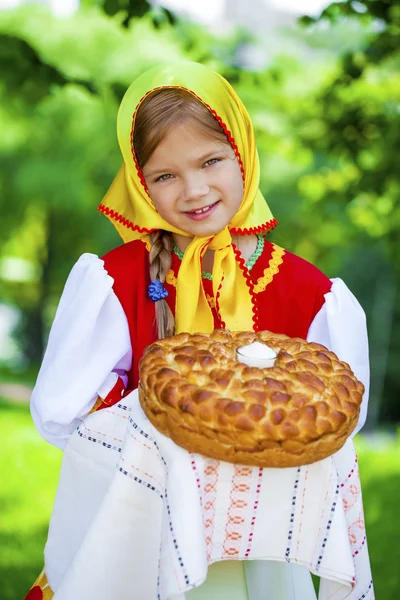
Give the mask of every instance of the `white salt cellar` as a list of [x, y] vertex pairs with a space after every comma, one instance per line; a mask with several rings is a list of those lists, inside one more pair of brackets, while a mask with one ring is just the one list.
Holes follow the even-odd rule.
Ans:
[[250, 344], [237, 348], [236, 353], [236, 357], [238, 361], [252, 367], [265, 368], [269, 368], [273, 367], [278, 354], [267, 345], [257, 341]]

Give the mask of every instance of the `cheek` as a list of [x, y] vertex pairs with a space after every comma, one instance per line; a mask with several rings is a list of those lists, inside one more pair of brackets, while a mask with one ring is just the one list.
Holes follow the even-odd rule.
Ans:
[[241, 172], [239, 166], [229, 172], [224, 179], [224, 185], [225, 193], [227, 194], [232, 205], [236, 210], [240, 207], [243, 197], [244, 191], [244, 187]]
[[150, 196], [155, 207], [158, 213], [164, 218], [170, 211], [172, 204], [172, 198], [171, 189], [167, 189], [166, 185], [163, 190], [160, 185], [160, 187], [154, 186], [149, 186], [149, 190]]
[[244, 191], [244, 185], [241, 173], [237, 179], [235, 186], [235, 196], [237, 204], [238, 209], [241, 204], [243, 199]]

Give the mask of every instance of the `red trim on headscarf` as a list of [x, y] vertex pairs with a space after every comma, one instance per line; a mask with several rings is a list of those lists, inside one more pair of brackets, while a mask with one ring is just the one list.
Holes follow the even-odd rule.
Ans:
[[220, 284], [215, 297], [216, 309], [221, 329], [226, 329], [226, 324], [222, 319], [219, 302], [220, 292], [223, 283], [224, 277], [222, 277]]
[[157, 230], [153, 229], [142, 228], [134, 224], [129, 220], [124, 217], [117, 212], [109, 208], [102, 204], [99, 204], [98, 210], [106, 215], [112, 219], [119, 222], [126, 227], [134, 231], [138, 231], [140, 233], [147, 233], [149, 234]]
[[254, 283], [247, 268], [245, 261], [236, 246], [232, 242], [232, 247], [235, 254], [236, 260], [244, 275], [249, 289], [252, 303], [253, 321], [253, 327], [254, 331], [258, 331], [258, 324], [259, 320], [258, 311], [258, 304], [254, 290]]
[[[132, 158], [134, 162], [138, 177], [146, 193], [150, 196], [143, 173], [139, 167], [133, 145], [133, 139], [134, 125], [138, 109], [143, 101], [154, 92], [163, 89], [181, 89], [186, 91], [191, 94], [208, 109], [217, 121], [223, 130], [232, 148], [239, 163], [242, 175], [243, 183], [245, 180], [245, 172], [243, 162], [237, 145], [231, 132], [216, 111], [213, 109], [191, 90], [182, 86], [170, 86], [166, 85], [154, 88], [146, 93], [139, 101], [132, 116], [132, 125], [130, 135], [130, 142]], [[144, 228], [134, 224], [130, 221], [115, 211], [102, 204], [97, 209], [102, 212], [112, 219], [119, 222], [124, 226], [132, 230], [141, 233], [150, 233], [157, 230]], [[274, 218], [271, 221], [259, 226], [248, 228], [234, 228], [229, 231], [234, 235], [241, 234], [255, 234], [270, 231], [279, 224]]]
[[278, 224], [277, 220], [273, 218], [270, 221], [258, 226], [249, 228], [233, 228], [229, 230], [231, 234], [235, 235], [242, 234], [246, 235], [253, 234], [259, 234], [265, 232], [269, 232], [273, 230]]
[[[138, 109], [145, 98], [151, 93], [156, 90], [153, 89], [142, 97], [136, 107], [134, 112], [132, 116], [132, 123], [130, 135], [130, 144], [132, 157], [134, 162], [139, 179], [141, 183], [149, 197], [150, 196], [144, 176], [138, 164], [136, 156], [134, 149], [133, 140], [134, 127], [136, 116]], [[154, 89], [160, 89], [159, 87]]]
[[130, 136], [131, 153], [137, 172], [139, 178], [147, 194], [150, 196], [143, 174], [137, 162], [133, 144], [133, 138], [134, 126], [137, 112], [142, 102], [151, 94], [161, 89], [181, 89], [188, 92], [206, 107], [218, 122], [228, 139], [239, 163], [242, 175], [243, 183], [245, 180], [245, 172], [244, 167], [238, 147], [229, 129], [217, 112], [213, 109], [191, 90], [182, 86], [177, 86], [165, 85], [154, 88], [146, 93], [139, 101], [132, 116], [132, 124]]
[[[116, 211], [107, 207], [103, 204], [99, 204], [98, 210], [114, 220], [119, 222], [127, 228], [140, 233], [146, 233], [150, 234], [158, 229], [149, 229], [140, 227], [124, 217]], [[233, 228], [229, 230], [231, 234], [235, 235], [242, 234], [246, 235], [272, 231], [272, 229], [276, 227], [278, 223], [274, 218], [272, 220], [260, 226], [249, 228]]]

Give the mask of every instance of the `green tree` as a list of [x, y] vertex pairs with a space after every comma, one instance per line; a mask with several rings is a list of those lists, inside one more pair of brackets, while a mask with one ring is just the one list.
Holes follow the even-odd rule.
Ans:
[[128, 84], [143, 71], [162, 60], [169, 61], [187, 59], [211, 61], [216, 67], [222, 44], [195, 24], [181, 25], [164, 11], [150, 12], [146, 2], [89, 2], [70, 19], [58, 19], [42, 7], [31, 5], [0, 13], [0, 93], [2, 97], [0, 145], [0, 209], [3, 215], [0, 236], [0, 257], [20, 257], [33, 265], [33, 276], [28, 280], [0, 279], [0, 297], [20, 307], [23, 317], [18, 333], [27, 362], [37, 362], [41, 359], [48, 330], [64, 282], [72, 265], [83, 251], [101, 253], [120, 242], [111, 226], [95, 209], [113, 178], [121, 160], [116, 140], [115, 125], [118, 103]]
[[[396, 360], [388, 361], [390, 344], [393, 356], [398, 356], [400, 331], [398, 320], [400, 305], [396, 299], [400, 266], [400, 184], [398, 180], [398, 149], [400, 145], [400, 75], [398, 67], [400, 62], [400, 1], [359, 0], [333, 3], [317, 18], [304, 17], [301, 22], [310, 29], [341, 22], [345, 19], [358, 21], [369, 32], [361, 48], [347, 50], [341, 57], [336, 69], [321, 88], [312, 107], [305, 118], [306, 123], [314, 122], [314, 128], [303, 127], [299, 119], [294, 120], [304, 144], [311, 149], [317, 162], [319, 156], [329, 156], [329, 162], [315, 167], [300, 180], [300, 190], [308, 206], [323, 205], [322, 214], [328, 224], [332, 207], [340, 209], [348, 222], [354, 226], [351, 236], [355, 244], [363, 238], [365, 247], [362, 252], [354, 253], [349, 265], [356, 272], [360, 287], [371, 287], [369, 312], [370, 322], [372, 377], [372, 397], [381, 397], [388, 366], [387, 389], [398, 389]], [[387, 416], [400, 420], [400, 411], [397, 400], [397, 394], [386, 394], [382, 409], [372, 402], [371, 421], [376, 424], [380, 410]]]

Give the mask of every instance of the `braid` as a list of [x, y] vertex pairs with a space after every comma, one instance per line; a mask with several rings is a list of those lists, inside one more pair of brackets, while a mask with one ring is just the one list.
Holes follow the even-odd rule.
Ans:
[[[171, 266], [172, 260], [173, 240], [171, 232], [160, 230], [150, 234], [151, 247], [149, 256], [150, 262], [150, 276], [151, 280], [157, 280], [164, 284], [167, 273]], [[174, 317], [165, 299], [161, 299], [155, 303], [156, 319], [159, 340], [160, 339], [174, 335], [175, 325]]]

